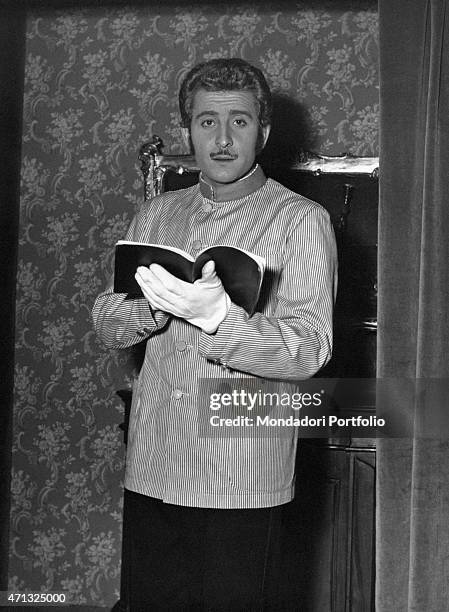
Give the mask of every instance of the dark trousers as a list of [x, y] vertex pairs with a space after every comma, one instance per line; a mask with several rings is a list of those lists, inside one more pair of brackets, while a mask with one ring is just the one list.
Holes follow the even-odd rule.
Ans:
[[123, 540], [123, 555], [122, 590], [130, 612], [184, 611], [201, 612], [249, 612], [295, 610], [288, 603], [288, 587], [282, 577], [283, 554], [281, 542], [285, 540], [283, 516], [286, 506], [258, 509], [223, 509], [195, 508], [165, 504], [159, 500], [125, 490]]

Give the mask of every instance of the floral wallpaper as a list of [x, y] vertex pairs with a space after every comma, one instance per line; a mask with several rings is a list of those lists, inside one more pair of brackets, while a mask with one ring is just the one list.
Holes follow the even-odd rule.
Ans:
[[114, 243], [122, 237], [144, 193], [137, 159], [138, 147], [154, 133], [162, 137], [166, 152], [182, 153], [176, 95], [182, 77], [197, 61], [222, 56], [240, 56], [263, 68], [273, 89], [289, 96], [306, 108], [316, 150], [329, 155], [344, 152], [370, 156], [378, 154], [377, 14], [375, 9], [337, 10], [338, 1], [329, 9], [310, 8], [306, 2], [293, 2], [281, 10], [259, 3], [219, 7], [209, 4], [153, 10], [149, 7], [103, 10], [95, 9], [33, 14], [28, 17], [22, 165], [21, 226], [17, 283], [17, 311], [14, 442], [13, 455], [10, 565], [10, 584], [16, 590], [69, 592], [73, 602], [111, 606], [119, 596], [123, 468], [125, 450], [120, 425], [124, 407], [115, 390], [131, 385], [132, 373], [127, 353], [105, 350], [94, 337], [90, 317], [92, 304], [111, 272]]

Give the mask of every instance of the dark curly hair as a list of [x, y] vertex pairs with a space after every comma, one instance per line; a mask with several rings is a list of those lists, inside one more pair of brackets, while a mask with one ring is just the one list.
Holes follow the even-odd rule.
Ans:
[[186, 76], [181, 85], [179, 95], [179, 103], [182, 127], [190, 128], [192, 116], [192, 109], [194, 96], [199, 89], [203, 89], [207, 91], [225, 91], [248, 90], [253, 92], [258, 105], [258, 117], [260, 125], [264, 127], [271, 124], [272, 106], [271, 92], [263, 74], [258, 68], [239, 58], [221, 58], [197, 64]]

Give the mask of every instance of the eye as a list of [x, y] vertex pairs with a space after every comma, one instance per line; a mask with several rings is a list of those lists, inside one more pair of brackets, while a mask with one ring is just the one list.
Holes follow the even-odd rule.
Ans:
[[236, 118], [234, 122], [238, 127], [244, 127], [247, 125], [247, 121], [245, 119], [241, 118]]
[[201, 126], [206, 128], [211, 127], [215, 125], [215, 123], [214, 119], [210, 118], [209, 119], [205, 119], [201, 122]]

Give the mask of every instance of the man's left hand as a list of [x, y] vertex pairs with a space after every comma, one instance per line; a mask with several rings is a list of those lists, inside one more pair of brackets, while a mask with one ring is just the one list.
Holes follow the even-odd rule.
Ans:
[[215, 271], [215, 265], [213, 261], [209, 261], [202, 267], [202, 276], [192, 284], [179, 279], [157, 264], [152, 264], [149, 268], [141, 266], [137, 270], [135, 277], [146, 298], [154, 308], [167, 312], [177, 317], [182, 318], [200, 328], [206, 333], [210, 334], [214, 333], [227, 314], [230, 306], [230, 299]]

